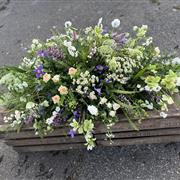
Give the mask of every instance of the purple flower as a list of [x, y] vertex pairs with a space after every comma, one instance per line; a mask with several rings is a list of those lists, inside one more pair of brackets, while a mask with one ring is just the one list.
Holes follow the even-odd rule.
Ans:
[[30, 114], [25, 121], [26, 126], [27, 125], [31, 124], [34, 120], [34, 116], [31, 114]]
[[43, 58], [48, 57], [48, 55], [47, 51], [41, 50], [37, 52], [37, 54], [38, 56]]
[[58, 115], [54, 118], [53, 123], [54, 124], [52, 125], [57, 126], [60, 124], [61, 120], [59, 115]]
[[94, 89], [98, 94], [100, 97], [102, 95], [101, 88], [98, 88], [94, 87]]
[[41, 75], [44, 75], [45, 73], [43, 70], [43, 66], [41, 65], [39, 66], [32, 71], [35, 73], [36, 73], [36, 77], [37, 79], [41, 77]]
[[79, 120], [80, 116], [79, 110], [78, 112], [77, 110], [73, 112], [74, 118], [77, 120]]
[[74, 137], [76, 133], [72, 128], [68, 133], [69, 136], [71, 136], [71, 138], [75, 138]]
[[114, 40], [120, 45], [124, 45], [127, 41], [127, 38], [126, 33], [117, 34], [117, 33], [113, 35]]
[[113, 81], [112, 78], [107, 80], [106, 81], [107, 85], [108, 84], [112, 82]]
[[49, 47], [47, 51], [48, 55], [54, 59], [56, 60], [60, 60], [64, 58], [64, 54], [58, 47], [52, 46], [54, 47]]
[[104, 35], [108, 34], [108, 32], [107, 28], [104, 28], [102, 32], [102, 35]]
[[100, 74], [105, 73], [103, 72], [109, 68], [110, 67], [101, 65], [96, 65], [95, 69], [96, 67], [96, 69]]

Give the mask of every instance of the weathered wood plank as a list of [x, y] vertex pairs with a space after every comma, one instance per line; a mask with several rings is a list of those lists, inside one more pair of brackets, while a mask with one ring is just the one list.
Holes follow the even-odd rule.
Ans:
[[99, 145], [108, 146], [121, 146], [126, 145], [143, 144], [152, 144], [167, 143], [176, 142], [180, 142], [180, 135], [169, 135], [167, 136], [161, 136], [147, 137], [127, 139], [114, 139], [112, 144], [111, 144], [107, 141], [102, 141], [97, 140], [97, 144]]
[[[161, 118], [155, 119], [147, 119], [139, 126], [140, 131], [143, 130], [162, 129], [169, 128], [173, 128], [180, 127], [180, 116], [176, 116], [178, 117], [170, 117], [166, 119]], [[13, 139], [30, 138], [34, 138], [39, 136], [37, 135], [35, 135], [33, 130], [25, 130], [24, 132], [23, 128], [19, 133], [15, 132], [7, 132], [5, 135], [5, 139]], [[130, 131], [134, 131], [134, 130], [127, 121], [123, 121], [125, 122], [120, 122], [116, 123], [116, 125], [112, 127], [112, 132], [121, 132]], [[58, 136], [65, 136], [69, 130], [68, 126], [63, 128], [57, 128], [51, 133], [49, 133], [47, 137]], [[104, 133], [107, 131], [106, 126], [100, 123], [95, 126], [96, 127], [95, 132], [96, 134], [100, 133]]]
[[[74, 138], [71, 138], [66, 136], [58, 137], [54, 137], [38, 138], [21, 139], [7, 140], [5, 142], [6, 144], [14, 146], [31, 146], [36, 145], [55, 144], [66, 144], [81, 143], [85, 143], [85, 140], [83, 136], [81, 135], [79, 135]], [[135, 132], [137, 131], [131, 132], [122, 132], [114, 133], [115, 137], [111, 139], [127, 139], [138, 137], [142, 137], [140, 138], [147, 137], [161, 136], [168, 135], [180, 135], [180, 128], [172, 128], [170, 129], [163, 129], [151, 130], [143, 131]], [[105, 132], [104, 134], [95, 134], [96, 139], [101, 140], [107, 139], [106, 138]]]
[[[176, 136], [171, 135], [169, 136], [150, 137], [139, 138], [127, 139], [117, 139], [113, 140], [113, 143], [109, 143], [109, 141], [101, 140], [97, 140], [97, 143], [98, 147], [101, 146], [116, 146], [142, 144], [153, 144], [164, 143], [179, 142], [180, 140], [180, 135], [174, 135]], [[56, 151], [63, 150], [74, 149], [85, 148], [84, 144], [82, 143], [78, 143], [74, 144], [60, 144], [50, 145], [24, 146], [15, 147], [13, 148], [17, 151], [24, 152], [32, 152], [37, 151], [35, 152], [42, 151]]]

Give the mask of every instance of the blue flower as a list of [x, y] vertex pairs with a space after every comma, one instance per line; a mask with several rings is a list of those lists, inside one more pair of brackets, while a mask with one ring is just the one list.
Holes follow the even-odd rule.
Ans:
[[79, 110], [78, 112], [77, 110], [73, 112], [74, 118], [77, 120], [79, 120], [80, 116]]
[[48, 55], [47, 51], [41, 50], [37, 52], [37, 54], [38, 56], [43, 58], [48, 57]]
[[103, 74], [105, 70], [106, 71], [109, 67], [107, 66], [99, 65], [95, 65], [97, 66], [95, 67], [98, 72], [98, 73]]
[[98, 88], [94, 87], [94, 89], [98, 94], [100, 97], [102, 95], [101, 88]]
[[112, 77], [111, 79], [106, 80], [107, 85], [108, 84], [112, 82], [113, 81]]
[[43, 71], [43, 67], [44, 66], [40, 65], [32, 71], [35, 73], [36, 73], [36, 78], [38, 79], [43, 75], [46, 73]]
[[114, 34], [113, 37], [116, 42], [120, 45], [122, 46], [123, 45], [127, 42], [127, 37], [126, 33], [123, 33], [119, 34]]
[[71, 136], [71, 138], [75, 138], [74, 137], [76, 133], [72, 128], [68, 133], [69, 136]]

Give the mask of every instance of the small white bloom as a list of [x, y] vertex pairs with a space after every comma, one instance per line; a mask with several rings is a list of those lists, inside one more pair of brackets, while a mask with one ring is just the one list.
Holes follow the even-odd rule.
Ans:
[[155, 50], [157, 56], [161, 55], [160, 54], [160, 50], [159, 47], [155, 47], [154, 51]]
[[158, 92], [162, 89], [161, 88], [158, 84], [158, 86], [154, 87], [152, 90], [156, 92]]
[[41, 105], [45, 107], [49, 107], [49, 102], [46, 100], [42, 102]]
[[94, 91], [92, 91], [91, 93], [90, 91], [89, 98], [92, 100], [98, 99], [97, 98]]
[[21, 118], [21, 114], [20, 111], [16, 110], [15, 113], [15, 119], [17, 120]]
[[116, 113], [116, 111], [110, 111], [109, 114], [111, 117], [115, 117]]
[[168, 117], [167, 116], [167, 114], [163, 112], [160, 112], [160, 116], [164, 118]]
[[178, 57], [177, 57], [173, 59], [172, 62], [174, 64], [180, 64], [180, 58]]
[[102, 27], [102, 18], [103, 20], [102, 16], [99, 20], [97, 25], [101, 27]]
[[60, 75], [55, 75], [52, 79], [53, 82], [55, 83], [59, 82], [60, 78]]
[[137, 88], [141, 88], [141, 85], [139, 84], [137, 84]]
[[65, 24], [66, 29], [67, 28], [72, 26], [72, 25], [71, 21], [66, 21]]
[[136, 26], [134, 26], [133, 29], [135, 31], [139, 28]]
[[111, 23], [112, 27], [114, 28], [118, 28], [120, 25], [120, 20], [118, 19], [114, 19]]
[[89, 105], [87, 109], [88, 109], [89, 112], [93, 115], [97, 116], [98, 114], [98, 109], [93, 105]]
[[28, 102], [26, 105], [26, 109], [33, 109], [31, 108], [35, 107], [35, 103], [31, 102]]
[[53, 123], [54, 117], [51, 117], [47, 119], [46, 122], [49, 126], [50, 125]]
[[120, 105], [116, 103], [113, 103], [113, 108], [115, 111], [119, 109], [120, 107]]
[[39, 40], [37, 39], [33, 39], [32, 42], [34, 44], [39, 44]]
[[58, 112], [60, 111], [60, 107], [56, 107], [55, 111]]
[[106, 103], [107, 101], [108, 100], [104, 97], [102, 98], [100, 98], [100, 100], [99, 104], [101, 104], [101, 105]]
[[108, 101], [107, 106], [108, 108], [112, 108], [112, 104], [109, 102]]
[[145, 88], [143, 88], [147, 91], [151, 91], [150, 90], [149, 86], [145, 86]]

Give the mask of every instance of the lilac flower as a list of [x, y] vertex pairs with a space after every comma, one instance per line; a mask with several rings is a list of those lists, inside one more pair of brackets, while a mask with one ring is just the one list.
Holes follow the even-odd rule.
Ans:
[[113, 81], [112, 78], [107, 80], [106, 81], [107, 85], [108, 84], [112, 82]]
[[108, 32], [107, 28], [104, 28], [102, 32], [102, 35], [104, 35], [108, 34]]
[[58, 114], [53, 120], [53, 124], [54, 126], [58, 126], [60, 123], [60, 116]]
[[75, 138], [74, 137], [76, 133], [72, 128], [68, 133], [69, 136], [71, 136], [71, 138]]
[[32, 71], [35, 73], [36, 73], [36, 77], [37, 79], [41, 77], [41, 76], [45, 74], [45, 72], [43, 70], [43, 66], [41, 65], [37, 67]]
[[38, 56], [43, 58], [48, 57], [48, 55], [47, 51], [41, 50], [37, 52], [37, 54]]
[[115, 33], [113, 36], [114, 40], [120, 45], [122, 46], [123, 45], [127, 42], [127, 38], [126, 33], [123, 33], [119, 34]]
[[79, 110], [78, 112], [77, 110], [73, 112], [74, 118], [77, 120], [79, 120], [80, 116]]
[[30, 114], [25, 121], [25, 125], [26, 123], [27, 125], [32, 123], [34, 119], [34, 116], [31, 114]]
[[108, 66], [98, 65], [95, 67], [99, 74], [100, 73], [101, 74], [105, 72], [103, 71], [106, 71], [109, 67]]
[[72, 35], [73, 40], [77, 40], [78, 38], [78, 36], [75, 30], [74, 32], [73, 30]]
[[54, 47], [49, 47], [47, 51], [48, 55], [54, 59], [59, 60], [64, 58], [64, 54], [58, 47], [52, 46]]
[[98, 94], [100, 97], [102, 95], [101, 88], [98, 88], [94, 87], [94, 89]]

